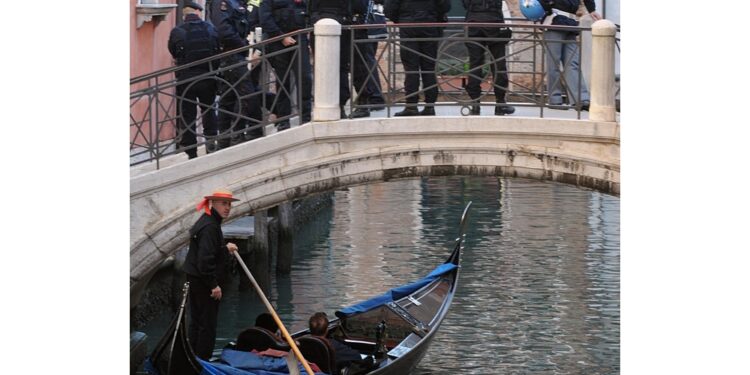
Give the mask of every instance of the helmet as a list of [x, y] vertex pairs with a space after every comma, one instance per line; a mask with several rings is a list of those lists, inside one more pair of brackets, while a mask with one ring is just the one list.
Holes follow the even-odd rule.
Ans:
[[538, 0], [520, 0], [519, 5], [521, 13], [529, 20], [534, 21], [539, 21], [544, 18], [546, 12]]

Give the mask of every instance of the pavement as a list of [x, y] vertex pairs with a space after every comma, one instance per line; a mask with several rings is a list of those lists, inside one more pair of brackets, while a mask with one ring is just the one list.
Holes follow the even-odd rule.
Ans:
[[[517, 109], [513, 115], [499, 116], [494, 116], [494, 102], [484, 102], [482, 107], [480, 116], [485, 117], [533, 117], [588, 120], [589, 112], [585, 111], [578, 112], [574, 109], [562, 110], [538, 107], [527, 104], [509, 103]], [[462, 106], [451, 103], [443, 105], [438, 104], [435, 108], [436, 116], [462, 116]], [[160, 159], [159, 167], [162, 168], [189, 160], [184, 152], [179, 154], [167, 156]], [[151, 171], [156, 170], [156, 162], [137, 164], [130, 168], [130, 172], [131, 178]], [[370, 112], [370, 117], [364, 118], [384, 118], [393, 117], [393, 114], [402, 110], [403, 106], [398, 105], [378, 111], [374, 111]], [[276, 133], [275, 125], [271, 124], [265, 127], [265, 134], [268, 135]], [[299, 126], [299, 117], [290, 120], [291, 127]], [[198, 148], [198, 156], [205, 155], [205, 147], [202, 146]], [[421, 110], [425, 107], [420, 103], [419, 108]], [[347, 113], [350, 113], [350, 108], [346, 107]], [[616, 119], [619, 123], [619, 112]], [[465, 108], [464, 113], [469, 111]]]

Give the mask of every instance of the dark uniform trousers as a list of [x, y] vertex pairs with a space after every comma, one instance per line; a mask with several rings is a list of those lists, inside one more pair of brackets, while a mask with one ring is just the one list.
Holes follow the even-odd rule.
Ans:
[[[281, 86], [278, 91], [278, 100], [275, 112], [280, 116], [287, 116], [291, 114], [291, 107], [292, 79], [294, 78], [299, 96], [301, 93], [301, 123], [309, 122], [311, 118], [312, 94], [312, 76], [308, 41], [306, 35], [298, 35], [294, 37], [298, 44], [286, 47], [279, 41], [269, 45], [267, 54], [272, 54], [286, 49], [288, 51], [269, 58], [271, 65], [276, 73]], [[301, 68], [301, 79], [297, 79]], [[301, 82], [300, 86], [297, 82]]]
[[[212, 76], [208, 78], [181, 84], [176, 87], [176, 93], [178, 100], [177, 114], [180, 119], [180, 146], [188, 148], [197, 144], [196, 136], [197, 132], [196, 127], [197, 110], [196, 105], [199, 109], [201, 114], [203, 127], [203, 134], [206, 136], [214, 136], [218, 134], [216, 114], [213, 105], [216, 98], [216, 81]], [[192, 156], [197, 155], [197, 150], [193, 148], [185, 151]]]
[[188, 331], [188, 336], [191, 344], [197, 356], [205, 360], [210, 359], [215, 341], [218, 317], [219, 301], [211, 298], [211, 290], [204, 284], [200, 278], [187, 274], [187, 280], [190, 284], [189, 293], [189, 299], [190, 319]]
[[[493, 41], [478, 41], [475, 43], [465, 43], [469, 54], [469, 62], [470, 70], [466, 90], [472, 99], [478, 99], [481, 95], [481, 89], [480, 84], [484, 79], [481, 66], [485, 63], [485, 47], [489, 50], [492, 61], [489, 65], [491, 73], [494, 77], [493, 82], [493, 87], [497, 103], [505, 103], [506, 92], [508, 85], [508, 78], [505, 54], [507, 42]], [[469, 37], [501, 38], [499, 29], [473, 28], [469, 28]]]
[[378, 39], [368, 39], [367, 29], [358, 29], [354, 31], [355, 39], [364, 42], [356, 43], [356, 47], [354, 53], [354, 59], [352, 69], [352, 80], [354, 88], [358, 93], [358, 104], [384, 104], [378, 69], [375, 58], [376, 51], [378, 44]]
[[[401, 41], [400, 53], [405, 72], [405, 81], [406, 103], [412, 105], [418, 103], [419, 99], [419, 95], [420, 75], [424, 91], [425, 103], [436, 103], [438, 95], [437, 82], [435, 72], [435, 68], [439, 41], [435, 40], [428, 41]], [[437, 38], [440, 34], [433, 28], [400, 28], [400, 38], [404, 39], [409, 38]]]
[[[237, 60], [230, 65], [237, 65], [239, 61], [244, 61], [241, 64], [223, 72], [223, 77], [227, 82], [222, 85], [219, 103], [219, 128], [224, 137], [220, 140], [222, 148], [229, 145], [230, 140], [226, 135], [231, 133], [232, 143], [242, 142], [243, 138], [252, 139], [264, 136], [261, 124], [262, 119], [261, 100], [260, 92], [256, 90], [252, 82], [251, 77], [244, 60]], [[237, 116], [237, 113], [250, 118], [250, 120]]]

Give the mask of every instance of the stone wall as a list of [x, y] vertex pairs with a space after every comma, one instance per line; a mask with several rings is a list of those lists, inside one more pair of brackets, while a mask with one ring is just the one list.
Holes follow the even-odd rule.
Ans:
[[[140, 300], [131, 311], [130, 318], [130, 324], [131, 330], [140, 329], [152, 319], [165, 311], [176, 312], [180, 302], [185, 277], [182, 268], [187, 251], [187, 247], [177, 252], [174, 256], [165, 261], [149, 282]], [[297, 201], [294, 205], [294, 227], [301, 226], [315, 219], [318, 211], [332, 204], [333, 192], [328, 192]], [[274, 254], [277, 244], [276, 238], [278, 231], [277, 220], [272, 220], [269, 224], [269, 247]], [[222, 284], [233, 285], [239, 281], [230, 274], [227, 280], [223, 280]], [[236, 262], [234, 258], [230, 258], [229, 262]], [[238, 243], [239, 248], [243, 247]]]

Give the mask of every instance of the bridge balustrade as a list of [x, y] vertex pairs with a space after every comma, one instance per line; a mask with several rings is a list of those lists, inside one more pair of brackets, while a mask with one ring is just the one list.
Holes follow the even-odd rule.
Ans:
[[[181, 115], [177, 105], [196, 105], [198, 109], [194, 127], [198, 142], [192, 148], [205, 147], [206, 141], [202, 136], [201, 116], [210, 111], [231, 119], [231, 129], [220, 134], [219, 139], [246, 140], [254, 129], [267, 129], [283, 121], [299, 124], [302, 97], [300, 90], [286, 91], [286, 80], [300, 81], [303, 44], [299, 43], [275, 52], [268, 52], [269, 45], [291, 35], [311, 38], [313, 29], [309, 28], [274, 38], [253, 43], [246, 47], [181, 66], [165, 69], [131, 79], [130, 143], [131, 155], [131, 166], [152, 161], [158, 170], [162, 159], [185, 151], [178, 142], [192, 128], [180, 126]], [[505, 59], [508, 68], [509, 82], [506, 97], [513, 106], [537, 108], [539, 117], [548, 117], [555, 111], [549, 111], [546, 86], [546, 57], [550, 43], [576, 43], [580, 51], [584, 51], [581, 37], [574, 41], [545, 40], [542, 26], [512, 21], [505, 24], [487, 24], [455, 22], [436, 24], [388, 24], [386, 39], [355, 39], [355, 32], [350, 33], [350, 61], [360, 61], [368, 44], [376, 44], [375, 64], [368, 67], [367, 79], [357, 88], [351, 79], [348, 84], [353, 97], [347, 106], [349, 114], [359, 108], [373, 109], [381, 105], [358, 102], [358, 95], [371, 80], [379, 78], [384, 100], [385, 116], [390, 117], [408, 98], [403, 86], [405, 74], [400, 58], [402, 43], [411, 40], [398, 37], [400, 27], [431, 28], [439, 27], [444, 29], [443, 37], [422, 40], [434, 40], [439, 42], [437, 57], [420, 55], [435, 62], [436, 70], [427, 73], [436, 75], [437, 81], [433, 87], [421, 87], [418, 92], [410, 95], [423, 95], [426, 90], [436, 87], [439, 94], [436, 106], [458, 106], [466, 116], [471, 101], [464, 88], [469, 77], [474, 76], [481, 80], [483, 106], [495, 106], [494, 87], [490, 66], [499, 61], [488, 53], [483, 65], [469, 70], [466, 46], [484, 41], [508, 42]], [[175, 90], [178, 85], [193, 85], [203, 80], [214, 80], [221, 89], [215, 103], [208, 105], [199, 103], [193, 98], [178, 97]], [[468, 27], [507, 27], [513, 31], [510, 38], [468, 38]], [[177, 72], [210, 61], [216, 69], [202, 75], [181, 80], [174, 78]], [[272, 57], [290, 52], [298, 64], [289, 66], [283, 71], [275, 71], [269, 62]], [[247, 74], [234, 81], [226, 80], [222, 73], [247, 63]], [[285, 116], [279, 116], [280, 93], [285, 93], [293, 102], [291, 113]], [[240, 80], [253, 80], [257, 90], [249, 94], [240, 95], [237, 89]], [[223, 108], [217, 104], [231, 95], [237, 95], [240, 105], [231, 109]], [[249, 59], [232, 64], [220, 63], [224, 58], [239, 52], [247, 54]], [[261, 107], [261, 117], [249, 115], [245, 103], [258, 103]], [[589, 33], [593, 28], [555, 26], [551, 28]], [[347, 25], [343, 29], [366, 29], [377, 25]], [[581, 95], [571, 92], [561, 73], [561, 80], [567, 95]], [[566, 107], [577, 111], [577, 118], [581, 119], [581, 108]], [[619, 39], [614, 35], [614, 46], [619, 49]], [[350, 76], [354, 75], [354, 64], [349, 65]], [[572, 61], [568, 60], [562, 69], [568, 69]], [[615, 74], [608, 70], [604, 74]]]

